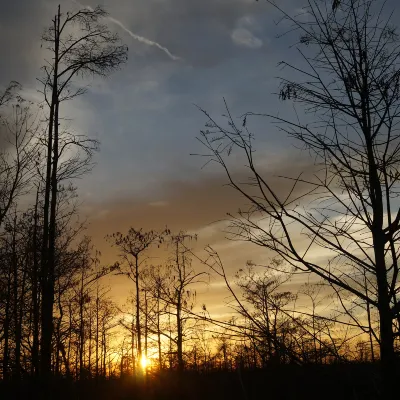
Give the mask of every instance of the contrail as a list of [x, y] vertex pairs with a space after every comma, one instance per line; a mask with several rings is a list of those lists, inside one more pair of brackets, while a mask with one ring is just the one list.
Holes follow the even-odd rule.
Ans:
[[[117, 25], [127, 33], [134, 39], [138, 41], [147, 45], [156, 47], [168, 55], [172, 60], [176, 61], [181, 59], [181, 58], [172, 54], [167, 48], [156, 42], [141, 36], [134, 33], [130, 30], [120, 21], [112, 17], [108, 16], [109, 17], [106, 17], [109, 21]], [[87, 5], [85, 6], [79, 3], [79, 2], [75, 0], [70, 0], [81, 7], [85, 8], [91, 11], [94, 11], [93, 8]]]
[[170, 58], [176, 61], [176, 60], [180, 60], [180, 58], [172, 54], [167, 48], [163, 46], [158, 43], [144, 37], [135, 34], [127, 28], [126, 28], [124, 24], [118, 20], [112, 17], [107, 17], [109, 20], [119, 26], [134, 39], [142, 43], [146, 44], [150, 46], [154, 46], [165, 52]]

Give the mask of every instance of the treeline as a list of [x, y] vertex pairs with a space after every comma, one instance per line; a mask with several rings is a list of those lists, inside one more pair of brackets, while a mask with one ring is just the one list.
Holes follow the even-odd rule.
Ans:
[[[82, 237], [81, 225], [71, 228], [71, 194], [73, 190], [69, 189], [62, 193], [67, 206], [60, 204], [58, 221], [64, 225], [57, 238], [51, 358], [51, 371], [54, 376], [80, 380], [142, 375], [164, 370], [183, 371], [253, 370], [290, 364], [327, 364], [357, 361], [373, 361], [379, 354], [377, 341], [372, 342], [359, 326], [345, 320], [336, 312], [322, 317], [317, 307], [332, 307], [332, 299], [327, 299], [326, 289], [320, 284], [301, 286], [298, 292], [290, 292], [286, 288], [292, 277], [290, 272], [270, 273], [251, 265], [238, 272], [231, 284], [221, 264], [215, 264], [216, 253], [195, 268], [192, 263], [196, 255], [190, 247], [195, 238], [183, 233], [174, 234], [169, 231], [147, 231], [130, 229], [127, 234], [116, 233], [107, 237], [122, 255], [120, 261], [109, 267], [101, 267], [100, 253], [96, 251], [87, 237]], [[40, 376], [40, 341], [41, 299], [39, 263], [42, 236], [39, 200], [32, 209], [22, 214], [12, 213], [4, 219], [0, 251], [2, 264], [0, 309], [2, 328], [1, 346], [1, 376], [4, 381]], [[196, 290], [206, 291], [210, 281], [215, 279], [217, 273], [224, 279], [231, 296], [229, 303], [234, 309], [231, 317], [216, 319], [207, 310], [207, 304], [196, 304]], [[106, 274], [124, 274], [132, 284], [132, 294], [123, 307], [116, 305], [101, 280]], [[156, 266], [149, 263], [149, 253], [155, 248], [163, 248], [166, 262]], [[282, 263], [275, 260], [270, 267], [281, 267]]]

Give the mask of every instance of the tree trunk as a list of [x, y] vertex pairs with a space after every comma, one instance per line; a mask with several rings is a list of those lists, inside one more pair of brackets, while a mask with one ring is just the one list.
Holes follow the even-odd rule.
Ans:
[[3, 380], [7, 382], [9, 375], [9, 347], [10, 325], [10, 318], [11, 320], [10, 312], [11, 290], [11, 270], [12, 266], [10, 261], [9, 263], [9, 267], [7, 281], [7, 295], [5, 301], [6, 301], [5, 308], [5, 315], [3, 327], [4, 332], [3, 337], [4, 337], [3, 356]]
[[32, 336], [33, 334], [32, 349], [32, 362], [31, 373], [35, 376], [37, 376], [39, 372], [39, 310], [38, 287], [38, 259], [37, 255], [38, 233], [38, 208], [39, 186], [38, 188], [36, 198], [34, 216], [33, 239], [33, 243], [32, 247], [33, 257], [32, 280], [32, 303], [33, 325], [33, 329]]
[[134, 377], [136, 369], [136, 368], [134, 352], [135, 346], [135, 339], [134, 341], [135, 335], [135, 330], [134, 321], [132, 318], [131, 331], [131, 349], [132, 367], [132, 374]]
[[[49, 126], [47, 152], [47, 161], [44, 206], [44, 219], [41, 270], [42, 268], [42, 297], [41, 346], [41, 356], [40, 361], [43, 384], [47, 386], [51, 376], [51, 363], [53, 320], [54, 286], [54, 244], [55, 226], [54, 228], [55, 220], [53, 210], [55, 211], [54, 203], [57, 201], [56, 197], [51, 199], [51, 212], [49, 216], [50, 206], [50, 192], [56, 195], [57, 187], [57, 183], [54, 177], [57, 172], [51, 169], [55, 167], [52, 161], [52, 155], [57, 158], [56, 150], [53, 145], [53, 140], [56, 141], [53, 137], [53, 129], [58, 131], [58, 72], [60, 19], [61, 14], [59, 5], [57, 15], [54, 20], [54, 33], [55, 37], [53, 82], [49, 121]], [[47, 390], [47, 397], [51, 396]]]
[[81, 286], [79, 302], [79, 357], [79, 379], [82, 379], [83, 371], [84, 343], [85, 337], [84, 326], [84, 318], [83, 314], [84, 306], [84, 279], [83, 272], [82, 270], [81, 281]]
[[96, 325], [95, 346], [95, 372], [96, 380], [98, 380], [99, 374], [99, 295], [98, 284], [97, 282], [96, 299]]
[[378, 306], [380, 325], [380, 351], [382, 371], [382, 394], [383, 398], [390, 398], [394, 393], [394, 388], [396, 380], [396, 360], [394, 348], [394, 337], [392, 327], [392, 315], [390, 305], [390, 300], [388, 290], [386, 264], [385, 266], [384, 245], [383, 240], [378, 239], [374, 241], [374, 245], [376, 264], [376, 269], [378, 288]]
[[159, 369], [161, 371], [163, 369], [162, 358], [161, 337], [160, 320], [160, 295], [159, 290], [158, 288], [157, 303], [157, 339], [158, 349]]
[[136, 319], [137, 341], [137, 352], [138, 362], [140, 363], [142, 359], [141, 337], [140, 315], [140, 298], [139, 277], [139, 266], [138, 259], [139, 258], [135, 257], [135, 274], [136, 296]]
[[[145, 303], [145, 324], [144, 328], [145, 330], [144, 335], [145, 335], [144, 339], [145, 343], [144, 342], [145, 358], [145, 359], [147, 363], [148, 349], [148, 306], [147, 295], [147, 291], [145, 291], [144, 293], [145, 299], [144, 297]], [[147, 373], [147, 369], [146, 367], [146, 371]]]
[[183, 361], [183, 338], [181, 312], [181, 295], [179, 292], [177, 303], [176, 317], [177, 321], [177, 348], [178, 368], [178, 372], [182, 372], [184, 368]]
[[364, 133], [366, 138], [367, 152], [369, 164], [369, 173], [370, 195], [373, 213], [372, 231], [378, 294], [378, 306], [380, 325], [380, 350], [382, 371], [382, 392], [383, 398], [390, 398], [394, 393], [393, 389], [396, 379], [396, 375], [395, 371], [396, 365], [394, 346], [394, 339], [392, 327], [392, 317], [385, 257], [385, 234], [383, 228], [384, 209], [383, 208], [383, 195], [374, 156], [372, 144], [371, 133], [367, 123], [367, 118], [364, 117]]
[[17, 219], [16, 214], [14, 218], [14, 223], [12, 241], [12, 257], [13, 279], [13, 313], [15, 341], [14, 352], [14, 357], [13, 378], [18, 380], [20, 375], [20, 367], [21, 331], [21, 327], [19, 323], [19, 307], [21, 307], [18, 297], [18, 290], [19, 284], [18, 277], [18, 264], [16, 242], [16, 229]]

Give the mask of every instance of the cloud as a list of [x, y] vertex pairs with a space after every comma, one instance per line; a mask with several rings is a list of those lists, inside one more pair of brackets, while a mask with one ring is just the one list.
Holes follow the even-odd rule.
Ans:
[[[103, 263], [113, 263], [118, 257], [117, 251], [104, 239], [105, 235], [118, 231], [125, 233], [131, 227], [147, 229], [162, 229], [166, 226], [175, 232], [182, 230], [198, 235], [198, 240], [191, 245], [198, 256], [203, 259], [207, 258], [203, 247], [210, 245], [219, 253], [229, 276], [233, 279], [234, 273], [245, 265], [249, 259], [260, 265], [267, 265], [274, 256], [269, 250], [243, 241], [233, 241], [226, 238], [229, 217], [226, 212], [235, 213], [239, 207], [245, 209], [249, 202], [235, 190], [226, 185], [228, 179], [221, 173], [208, 173], [204, 171], [201, 177], [196, 176], [190, 180], [170, 180], [159, 186], [159, 193], [126, 196], [121, 198], [112, 198], [106, 201], [100, 197], [87, 199], [80, 211], [90, 222], [86, 233], [93, 238], [93, 242], [101, 252]], [[271, 167], [271, 165], [262, 167], [263, 176], [267, 177], [280, 196], [286, 196], [292, 185], [291, 181], [280, 178], [276, 175], [294, 176], [300, 170], [304, 171], [306, 176], [312, 175], [316, 168], [310, 159], [297, 157], [293, 154], [287, 154], [285, 158]], [[198, 290], [198, 304], [206, 303], [212, 312], [225, 314], [228, 310], [225, 305], [227, 293], [224, 285], [219, 283], [218, 277], [214, 276], [212, 282], [217, 282], [211, 288]], [[124, 280], [117, 281], [112, 279], [113, 292], [117, 299], [124, 299], [131, 287], [128, 281]], [[152, 263], [159, 264], [165, 260], [165, 254], [160, 254], [158, 248], [149, 254]], [[236, 170], [235, 177], [240, 181], [245, 181], [248, 174], [247, 170]], [[203, 268], [198, 261], [193, 260], [193, 266], [198, 269]]]
[[[224, 239], [226, 224], [228, 218], [227, 213], [235, 213], [239, 208], [246, 209], [250, 202], [235, 190], [227, 185], [227, 178], [221, 173], [203, 173], [201, 177], [197, 176], [192, 180], [169, 180], [160, 185], [157, 192], [149, 193], [143, 196], [131, 195], [99, 201], [95, 198], [87, 198], [82, 211], [91, 221], [89, 232], [95, 239], [101, 242], [104, 236], [115, 231], [125, 231], [131, 226], [147, 229], [162, 229], [166, 225], [173, 230], [185, 230], [198, 234], [208, 241]], [[287, 158], [291, 163], [283, 160], [272, 168], [267, 166], [259, 168], [274, 188], [279, 196], [286, 197], [294, 183], [290, 180], [280, 178], [276, 175], [291, 176], [297, 176], [299, 170], [304, 172], [307, 177], [311, 176], [315, 171], [315, 166], [307, 160], [298, 158], [293, 154], [288, 154]], [[235, 179], [245, 183], [250, 172], [245, 169], [233, 171]], [[303, 193], [304, 189], [300, 185], [296, 187], [296, 193]]]
[[47, 21], [45, 10], [41, 2], [21, 0], [12, 0], [14, 1], [1, 2], [0, 23], [0, 46], [2, 57], [2, 62], [0, 62], [0, 86], [6, 85], [11, 80], [16, 80], [23, 84], [27, 81], [34, 80], [36, 76], [41, 73], [39, 69], [43, 60], [43, 49], [40, 49], [40, 38], [44, 28], [50, 20], [50, 17]]
[[248, 29], [244, 28], [237, 28], [232, 32], [231, 37], [233, 42], [237, 45], [255, 49], [262, 47], [263, 43], [263, 41], [252, 34]]
[[245, 15], [238, 20], [237, 25], [238, 28], [250, 28], [254, 31], [255, 30], [260, 31], [261, 27], [255, 16], [251, 15]]
[[156, 207], [164, 207], [168, 206], [168, 202], [164, 201], [153, 201], [155, 202], [151, 202], [150, 201], [149, 206]]
[[6, 128], [0, 120], [0, 156], [8, 150], [11, 145], [9, 140], [8, 133]]
[[[261, 13], [266, 16], [270, 7], [266, 4], [261, 4], [254, 1], [246, 2], [242, 0], [205, 0], [199, 1], [177, 0], [136, 0], [133, 8], [131, 0], [118, 0], [118, 6], [110, 6], [111, 15], [121, 21], [127, 22], [127, 27], [134, 27], [134, 32], [163, 44], [173, 53], [185, 60], [185, 64], [195, 67], [208, 68], [223, 64], [228, 60], [237, 58], [238, 50], [230, 38], [231, 31], [237, 27], [237, 22], [242, 17], [255, 15], [258, 19]], [[91, 0], [86, 0], [86, 3], [93, 4]], [[256, 32], [252, 27], [251, 31]]]

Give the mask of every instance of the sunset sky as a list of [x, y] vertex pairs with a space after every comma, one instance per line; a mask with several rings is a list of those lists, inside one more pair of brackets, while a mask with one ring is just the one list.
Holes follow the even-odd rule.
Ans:
[[[212, 166], [201, 169], [205, 160], [190, 154], [201, 153], [202, 147], [195, 138], [207, 119], [194, 105], [200, 106], [218, 118], [224, 111], [224, 96], [234, 115], [239, 116], [248, 111], [288, 114], [291, 106], [278, 101], [276, 93], [279, 89], [277, 76], [285, 73], [276, 64], [284, 59], [296, 62], [297, 51], [290, 48], [294, 36], [276, 38], [288, 28], [283, 24], [276, 26], [279, 17], [266, 2], [251, 0], [109, 0], [100, 2], [110, 14], [109, 27], [117, 32], [129, 49], [129, 60], [123, 68], [106, 79], [93, 81], [85, 95], [64, 106], [62, 115], [74, 118], [69, 124], [73, 129], [100, 140], [102, 149], [96, 157], [97, 165], [93, 172], [78, 182], [82, 201], [81, 214], [88, 217], [90, 223], [88, 231], [103, 254], [104, 262], [112, 262], [114, 254], [104, 240], [104, 236], [115, 231], [126, 231], [129, 226], [147, 229], [169, 227], [174, 230], [182, 229], [200, 234], [199, 246], [209, 243], [218, 249], [227, 267], [232, 273], [243, 266], [248, 259], [267, 264], [270, 254], [253, 246], [224, 240], [225, 215], [246, 204], [230, 188], [223, 186], [227, 180], [220, 170]], [[23, 85], [25, 97], [38, 98], [36, 77], [40, 77], [44, 54], [40, 46], [40, 37], [44, 28], [49, 25], [60, 0], [0, 0], [0, 46], [1, 50], [0, 85], [16, 79]], [[263, 167], [269, 176], [294, 174], [312, 169], [312, 161], [265, 119], [259, 118], [250, 120], [250, 128], [256, 133], [258, 153], [263, 156]], [[224, 295], [219, 285], [208, 288], [201, 302], [206, 302], [217, 312], [222, 312]], [[115, 293], [123, 298], [129, 291], [129, 282], [115, 278], [112, 282]], [[283, 0], [278, 3], [291, 14], [296, 14], [303, 3], [298, 0]], [[72, 0], [61, 0], [61, 10], [65, 12], [78, 6]], [[94, 7], [98, 2], [88, 0], [82, 5]], [[390, 0], [388, 10], [396, 4], [396, 0]], [[288, 188], [277, 180], [283, 191]]]

